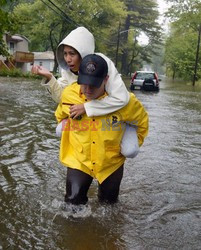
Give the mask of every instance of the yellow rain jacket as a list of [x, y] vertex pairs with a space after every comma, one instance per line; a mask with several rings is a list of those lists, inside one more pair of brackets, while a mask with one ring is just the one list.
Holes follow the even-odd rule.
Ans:
[[[120, 152], [120, 145], [125, 127], [125, 122], [130, 123], [132, 125], [136, 126], [139, 144], [141, 146], [148, 133], [148, 115], [141, 103], [131, 92], [130, 97], [130, 101], [125, 107], [113, 113], [103, 116], [89, 117], [85, 114], [81, 116], [81, 119], [75, 120], [69, 118], [69, 109], [70, 105], [83, 103], [87, 102], [85, 95], [80, 92], [80, 85], [74, 83], [64, 89], [60, 103], [57, 108], [55, 115], [58, 122], [66, 119], [63, 123], [60, 150], [60, 160], [62, 164], [68, 167], [80, 170], [97, 179], [99, 183], [101, 183], [124, 163], [125, 157]], [[106, 94], [99, 98], [99, 99], [103, 98]]]

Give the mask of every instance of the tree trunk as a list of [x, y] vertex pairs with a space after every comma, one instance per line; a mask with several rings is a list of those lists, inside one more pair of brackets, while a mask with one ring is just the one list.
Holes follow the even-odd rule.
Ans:
[[201, 32], [201, 23], [199, 26], [198, 34], [198, 38], [197, 49], [196, 53], [195, 66], [194, 71], [193, 81], [192, 83], [194, 87], [195, 84], [196, 79], [197, 81], [197, 70], [198, 66], [199, 54], [200, 46]]
[[172, 77], [173, 81], [175, 78], [176, 70], [175, 66], [173, 69], [173, 73]]
[[56, 56], [56, 54], [54, 51], [54, 62], [53, 73], [55, 74], [56, 73], [58, 68], [58, 64]]
[[[128, 56], [128, 48], [126, 47], [124, 47], [122, 57], [121, 63], [122, 61], [121, 69], [121, 73], [126, 75], [127, 73], [128, 75], [128, 64], [127, 60]], [[128, 15], [126, 19], [126, 20], [124, 28], [125, 31], [122, 36], [123, 36], [122, 40], [123, 40], [125, 45], [127, 44], [128, 38], [128, 33], [130, 26], [130, 15]]]
[[132, 51], [132, 55], [129, 63], [128, 64], [128, 73], [127, 74], [131, 75], [132, 71], [131, 73], [133, 64], [135, 58], [138, 56], [139, 52], [139, 51], [136, 50], [136, 46], [137, 42], [136, 36], [135, 39]]
[[58, 63], [56, 57], [56, 46], [58, 45], [54, 45], [54, 40], [53, 42], [54, 38], [53, 33], [55, 29], [59, 24], [60, 23], [55, 23], [57, 24], [52, 24], [51, 28], [50, 26], [50, 31], [49, 36], [50, 40], [51, 48], [54, 54], [54, 62], [53, 73], [55, 74], [57, 71], [58, 67]]
[[117, 69], [118, 61], [119, 48], [120, 36], [120, 31], [121, 23], [119, 22], [118, 32], [117, 41], [116, 53], [115, 60], [115, 65]]

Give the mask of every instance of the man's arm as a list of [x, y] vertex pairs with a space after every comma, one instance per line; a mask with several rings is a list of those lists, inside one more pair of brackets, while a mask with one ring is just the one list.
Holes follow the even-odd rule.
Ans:
[[55, 115], [58, 123], [59, 123], [63, 120], [69, 118], [69, 109], [70, 105], [63, 105], [62, 102], [60, 102], [55, 112]]
[[71, 117], [71, 115], [70, 108], [74, 105], [76, 104], [81, 105], [83, 102], [79, 95], [80, 87], [77, 83], [75, 83], [66, 87], [63, 91], [61, 96], [61, 100], [55, 112], [55, 115], [58, 122], [60, 122], [64, 119]]

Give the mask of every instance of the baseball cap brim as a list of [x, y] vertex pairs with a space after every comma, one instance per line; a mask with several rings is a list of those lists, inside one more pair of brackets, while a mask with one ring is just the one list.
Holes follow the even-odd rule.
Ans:
[[83, 75], [79, 74], [78, 77], [78, 84], [88, 85], [98, 88], [100, 87], [104, 79], [105, 78], [100, 77], [102, 78], [94, 76]]

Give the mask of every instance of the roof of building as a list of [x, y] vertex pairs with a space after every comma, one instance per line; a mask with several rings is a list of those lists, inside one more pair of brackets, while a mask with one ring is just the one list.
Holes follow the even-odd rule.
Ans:
[[34, 59], [37, 60], [48, 60], [49, 59], [50, 60], [54, 60], [54, 53], [51, 51], [47, 51], [45, 52], [33, 52], [34, 54]]
[[17, 34], [15, 34], [11, 36], [7, 35], [9, 36], [9, 40], [11, 40], [15, 41], [20, 42], [24, 40], [27, 40], [29, 42], [31, 41], [26, 37], [23, 35]]
[[23, 41], [23, 38], [21, 36], [17, 35], [13, 35], [12, 37], [11, 35], [11, 40], [19, 41]]
[[26, 40], [28, 42], [30, 42], [30, 40], [26, 37], [22, 35], [18, 34], [10, 35], [9, 33], [5, 33], [3, 36], [5, 41], [8, 42], [12, 41], [17, 42], [23, 42], [21, 41]]

